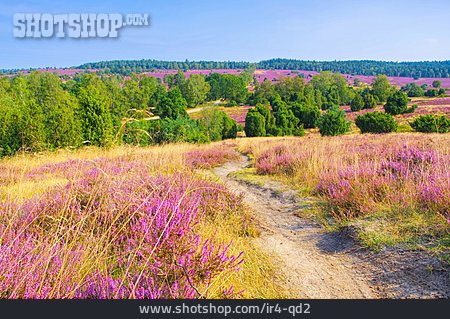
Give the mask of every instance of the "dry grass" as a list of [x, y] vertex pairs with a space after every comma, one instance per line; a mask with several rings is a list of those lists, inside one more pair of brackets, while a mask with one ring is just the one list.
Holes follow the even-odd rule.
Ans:
[[[181, 174], [195, 181], [208, 182], [212, 179], [198, 174], [186, 165], [186, 154], [194, 152], [210, 152], [217, 148], [232, 150], [235, 145], [231, 143], [214, 143], [209, 145], [175, 144], [143, 148], [127, 146], [122, 146], [110, 149], [86, 148], [73, 151], [65, 150], [35, 154], [23, 154], [0, 160], [0, 204], [10, 212], [0, 217], [0, 237], [0, 243], [8, 240], [2, 236], [10, 231], [18, 216], [10, 207], [21, 204], [30, 199], [50, 202], [57, 199], [52, 197], [55, 191], [92, 173], [85, 167], [86, 163], [97, 168], [119, 185], [133, 179], [135, 172], [127, 173], [120, 173], [117, 177], [105, 169], [109, 164], [118, 163], [123, 166], [139, 163], [139, 169], [143, 169], [149, 176]], [[42, 283], [49, 280], [58, 286], [51, 286], [45, 296], [54, 298], [75, 296], [74, 290], [63, 293], [66, 282], [81, 283], [95, 268], [100, 274], [108, 272], [108, 266], [115, 258], [110, 255], [109, 251], [114, 248], [114, 238], [111, 238], [112, 226], [103, 226], [102, 218], [117, 220], [122, 219], [121, 213], [115, 217], [109, 215], [107, 211], [100, 210], [94, 220], [90, 214], [82, 215], [82, 221], [72, 221], [73, 216], [54, 211], [50, 214], [44, 213], [38, 215], [37, 231], [33, 230], [36, 241], [32, 253], [39, 257], [29, 273], [42, 274]], [[270, 257], [263, 254], [253, 243], [253, 238], [258, 235], [252, 221], [247, 213], [244, 206], [228, 213], [219, 211], [200, 221], [195, 230], [202, 240], [209, 239], [217, 247], [231, 243], [226, 255], [235, 256], [242, 252], [244, 260], [239, 271], [228, 272], [216, 277], [216, 281], [208, 285], [203, 292], [210, 298], [223, 297], [223, 287], [233, 287], [234, 292], [244, 291], [232, 296], [243, 298], [280, 298], [287, 297], [287, 292], [272, 280], [275, 273]], [[2, 288], [0, 284], [0, 296], [29, 297], [43, 295], [42, 291], [28, 295], [24, 292]], [[86, 205], [93, 205], [95, 196], [99, 194], [107, 194], [106, 186], [115, 184], [99, 184], [98, 188], [94, 185]], [[62, 263], [60, 270], [55, 272], [37, 271], [43, 265], [51, 266], [55, 253]], [[64, 247], [53, 254], [45, 247], [58, 247], [60, 242], [65, 242]], [[83, 247], [75, 259], [70, 259], [77, 247]], [[72, 204], [68, 201], [61, 206], [64, 211]], [[91, 227], [88, 231], [84, 231], [87, 222]], [[138, 189], [134, 189], [135, 195], [140, 196]], [[16, 260], [19, 266], [22, 261]], [[17, 274], [22, 272], [17, 269]]]
[[405, 244], [414, 247], [447, 250], [449, 245], [450, 189], [450, 141], [447, 134], [398, 133], [383, 135], [349, 135], [334, 137], [322, 137], [313, 134], [300, 138], [287, 137], [283, 138], [260, 138], [244, 139], [239, 141], [239, 149], [255, 158], [255, 165], [259, 174], [271, 174], [281, 179], [305, 195], [317, 195], [323, 202], [318, 219], [333, 229], [347, 225], [351, 225], [359, 231], [361, 241], [367, 246], [377, 249], [385, 245]]

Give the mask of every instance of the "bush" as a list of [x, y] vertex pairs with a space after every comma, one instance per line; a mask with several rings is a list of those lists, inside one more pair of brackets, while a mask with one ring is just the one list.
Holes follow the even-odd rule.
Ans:
[[397, 91], [387, 99], [387, 102], [384, 107], [385, 111], [390, 114], [393, 115], [403, 114], [407, 109], [408, 98], [405, 92]]
[[446, 133], [450, 131], [450, 119], [443, 115], [442, 116], [436, 115], [423, 115], [418, 117], [410, 124], [413, 129], [419, 132], [430, 133]]
[[367, 93], [367, 94], [363, 96], [364, 104], [363, 108], [366, 109], [371, 109], [376, 107], [378, 103], [378, 98], [375, 96], [369, 93]]
[[352, 100], [350, 104], [351, 110], [353, 112], [360, 111], [364, 106], [364, 101], [360, 94], [356, 94], [353, 100]]
[[351, 123], [350, 121], [346, 120], [345, 112], [338, 107], [334, 106], [319, 118], [318, 123], [320, 134], [323, 136], [334, 136], [346, 133], [349, 130]]
[[407, 108], [407, 110], [403, 113], [414, 113], [418, 106], [417, 104], [413, 104], [411, 107]]
[[425, 93], [424, 95], [428, 97], [434, 97], [438, 96], [438, 91], [434, 89], [428, 89]]
[[319, 120], [320, 114], [320, 109], [316, 106], [309, 106], [303, 103], [294, 103], [291, 108], [295, 116], [295, 117], [299, 119], [304, 128], [312, 128], [316, 127], [317, 123], [318, 118]]
[[397, 130], [397, 124], [394, 119], [392, 115], [386, 113], [380, 112], [372, 112], [357, 116], [355, 123], [357, 127], [361, 130], [361, 133], [386, 133], [393, 132]]
[[265, 124], [265, 118], [257, 111], [252, 109], [247, 113], [245, 123], [245, 132], [247, 137], [265, 136], [266, 135]]
[[210, 107], [203, 110], [202, 118], [200, 121], [203, 126], [204, 126], [211, 141], [216, 141], [225, 139], [230, 138], [235, 138], [237, 133], [237, 123], [232, 119], [223, 111], [215, 107]]
[[442, 82], [438, 80], [434, 80], [432, 83], [432, 86], [435, 88], [440, 88], [442, 84]]

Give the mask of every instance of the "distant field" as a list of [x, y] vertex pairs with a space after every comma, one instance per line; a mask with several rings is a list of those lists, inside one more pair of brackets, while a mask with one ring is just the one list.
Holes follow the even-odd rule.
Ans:
[[[450, 97], [445, 97], [441, 98], [412, 98], [408, 105], [410, 106], [414, 104], [418, 105], [417, 109], [412, 113], [407, 113], [396, 116], [396, 119], [400, 122], [414, 118], [420, 115], [431, 114], [440, 114], [450, 116]], [[384, 111], [383, 105], [379, 105], [373, 109], [364, 109], [360, 111], [356, 112], [351, 112], [350, 106], [341, 106], [346, 111], [348, 119], [354, 121], [357, 116], [363, 114], [370, 112], [377, 111]]]
[[[307, 83], [314, 75], [320, 73], [315, 71], [299, 70], [273, 70], [257, 69], [254, 73], [255, 78], [260, 82], [264, 81], [266, 79], [275, 83], [280, 77], [291, 77], [300, 76], [304, 77]], [[389, 76], [388, 78], [391, 84], [395, 86], [403, 86], [409, 83], [415, 83], [419, 86], [425, 84], [431, 87], [433, 81], [438, 80], [442, 82], [442, 87], [445, 88], [450, 89], [450, 78], [420, 78], [416, 80], [410, 77], [397, 77]], [[227, 74], [240, 74], [244, 69], [205, 69], [199, 70], [193, 69], [182, 72], [188, 77], [192, 74], [197, 74], [208, 75], [212, 73]], [[97, 69], [74, 69], [52, 68], [42, 68], [38, 71], [55, 73], [58, 75], [63, 75], [72, 76], [78, 73], [91, 72], [97, 72]], [[349, 84], [353, 85], [355, 78], [357, 78], [362, 82], [370, 84], [376, 76], [355, 75], [343, 74], [346, 78]], [[178, 72], [178, 70], [158, 70], [151, 72], [144, 72], [145, 75], [155, 77], [163, 80], [165, 75], [170, 74], [174, 74]], [[29, 73], [29, 71], [23, 71], [24, 74]]]
[[[260, 83], [266, 79], [275, 83], [280, 77], [291, 77], [300, 76], [302, 73], [307, 83], [318, 72], [301, 70], [263, 70], [259, 69], [254, 72], [254, 75]], [[442, 87], [446, 88], [450, 88], [450, 78], [419, 78], [417, 81], [410, 77], [387, 77], [392, 85], [399, 86], [403, 86], [409, 83], [414, 83], [421, 85], [425, 84], [431, 86], [433, 81], [438, 80], [442, 81]], [[189, 70], [183, 73], [188, 77], [192, 74], [200, 74], [207, 75], [211, 73], [230, 74], [238, 74], [243, 71], [239, 69], [215, 69], [211, 70]], [[362, 82], [369, 84], [371, 84], [375, 76], [352, 75], [344, 74], [349, 84], [353, 85], [355, 78], [357, 78]], [[165, 74], [173, 74], [177, 72], [176, 70], [159, 70], [154, 72], [145, 72], [146, 76], [151, 76], [163, 79]]]
[[[450, 116], [450, 97], [432, 98], [412, 98], [408, 105], [410, 106], [414, 104], [418, 105], [417, 109], [412, 113], [407, 113], [396, 116], [396, 120], [400, 123], [405, 123], [420, 115], [433, 114], [440, 114]], [[245, 118], [247, 113], [253, 106], [244, 105], [244, 106], [227, 107], [223, 106], [219, 108], [238, 123], [245, 127]], [[356, 112], [351, 112], [350, 106], [346, 105], [341, 107], [346, 113], [347, 119], [354, 121], [358, 115], [376, 111], [385, 112], [382, 104], [373, 109], [366, 109]], [[193, 119], [198, 119], [202, 117], [201, 108], [196, 112], [191, 112], [189, 116]]]

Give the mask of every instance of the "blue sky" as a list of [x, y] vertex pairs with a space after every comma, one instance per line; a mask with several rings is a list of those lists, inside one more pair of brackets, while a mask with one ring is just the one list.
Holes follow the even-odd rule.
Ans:
[[[273, 1], [234, 0], [220, 1], [129, 0], [89, 1], [30, 1], [2, 0], [0, 4], [0, 68], [20, 68], [54, 66], [58, 67], [78, 65], [87, 62], [116, 59], [217, 60], [257, 61], [275, 57], [323, 60], [369, 59], [399, 61], [432, 60], [450, 60], [450, 1], [438, 0], [421, 1], [409, 0], [370, 1], [366, 0], [324, 1], [283, 0]], [[78, 39], [68, 38], [14, 39], [12, 17], [14, 13], [35, 13], [59, 14], [68, 13], [149, 13], [151, 25], [147, 27], [127, 27], [120, 29], [118, 39], [104, 38]]]

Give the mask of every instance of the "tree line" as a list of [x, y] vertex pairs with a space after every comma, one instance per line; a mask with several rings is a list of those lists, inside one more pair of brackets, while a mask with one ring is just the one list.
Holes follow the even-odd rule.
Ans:
[[237, 102], [247, 102], [247, 87], [249, 79], [247, 72], [237, 75], [225, 75], [213, 74], [207, 77], [195, 73], [187, 79], [182, 72], [166, 77], [165, 83], [154, 77], [133, 74], [126, 77], [119, 75], [80, 74], [69, 80], [64, 80], [52, 73], [34, 71], [27, 75], [0, 78], [0, 156], [11, 155], [20, 150], [33, 152], [64, 147], [79, 147], [84, 145], [107, 146], [120, 143], [132, 143], [144, 145], [171, 142], [206, 142], [235, 137], [239, 128], [236, 122], [216, 107], [204, 110], [200, 120], [191, 120], [185, 109], [200, 105], [210, 100], [232, 98]]
[[[304, 128], [314, 128], [318, 127], [321, 134], [331, 136], [343, 134], [349, 131], [351, 124], [346, 118], [346, 112], [339, 107], [348, 104], [352, 113], [365, 109], [373, 109], [380, 104], [384, 104], [384, 112], [372, 112], [357, 116], [355, 123], [362, 133], [387, 133], [397, 130], [397, 124], [394, 119], [395, 115], [415, 112], [417, 105], [408, 106], [409, 96], [417, 96], [408, 94], [415, 87], [410, 84], [398, 90], [390, 84], [386, 75], [380, 75], [375, 78], [370, 86], [362, 84], [353, 87], [349, 86], [345, 78], [339, 74], [326, 71], [312, 77], [311, 81], [307, 84], [301, 77], [287, 78], [281, 78], [274, 85], [270, 80], [265, 80], [260, 84], [256, 82], [254, 91], [249, 97], [248, 102], [255, 107], [246, 114], [245, 131], [247, 136], [263, 136], [304, 135]], [[429, 116], [425, 118], [420, 117], [410, 126], [415, 130], [423, 132], [448, 132], [449, 120], [444, 116]], [[433, 86], [429, 91], [436, 92], [434, 96], [446, 94], [440, 87], [440, 81], [434, 81]]]
[[275, 69], [298, 70], [318, 71], [316, 72], [327, 71], [336, 72], [345, 74], [375, 76], [381, 74], [389, 76], [411, 77], [416, 79], [421, 77], [442, 78], [446, 78], [450, 76], [450, 60], [444, 61], [399, 62], [365, 60], [333, 61], [312, 61], [288, 59], [272, 59], [259, 62], [256, 67], [263, 69]]
[[[159, 70], [189, 70], [234, 69], [245, 69], [252, 66], [261, 69], [276, 69], [318, 71], [316, 72], [328, 71], [346, 74], [374, 76], [381, 74], [389, 76], [411, 77], [417, 79], [422, 77], [441, 78], [446, 78], [450, 76], [450, 61], [393, 62], [385, 61], [362, 60], [336, 61], [315, 61], [288, 59], [273, 59], [261, 61], [256, 63], [229, 61], [164, 61], [149, 59], [143, 59], [141, 60], [120, 60], [93, 62], [84, 64], [73, 68], [82, 69], [97, 69], [101, 72], [111, 74], [131, 75], [133, 73], [149, 72]], [[1, 73], [14, 73], [19, 70], [0, 70]]]
[[127, 74], [158, 70], [162, 70], [217, 69], [245, 69], [252, 65], [257, 68], [264, 69], [304, 70], [321, 72], [328, 71], [346, 74], [374, 76], [381, 74], [389, 76], [396, 76], [418, 78], [424, 77], [439, 78], [446, 78], [450, 76], [450, 61], [396, 62], [364, 60], [342, 61], [315, 61], [288, 59], [270, 59], [256, 63], [227, 61], [223, 62], [209, 61], [187, 61], [182, 62], [170, 61], [146, 60], [126, 60], [104, 61], [84, 64], [77, 67], [83, 69], [97, 69], [109, 73], [114, 73]]

